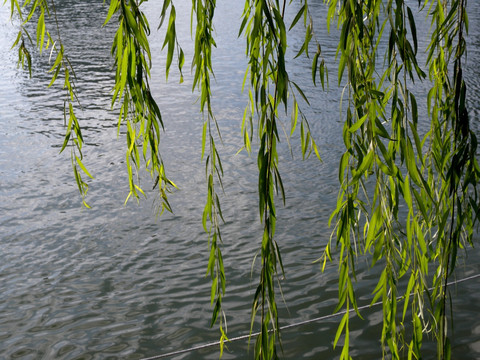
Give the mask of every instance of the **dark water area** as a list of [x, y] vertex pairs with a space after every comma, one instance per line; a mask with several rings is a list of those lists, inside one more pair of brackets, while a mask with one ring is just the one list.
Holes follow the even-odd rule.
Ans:
[[[173, 70], [166, 83], [162, 32], [151, 31], [151, 43], [153, 58], [152, 87], [166, 125], [161, 145], [168, 174], [180, 188], [169, 196], [174, 212], [155, 217], [156, 204], [154, 192], [147, 191], [148, 199], [123, 205], [128, 192], [123, 131], [117, 138], [117, 112], [111, 108], [111, 91], [114, 81], [109, 51], [114, 34], [112, 26], [101, 27], [108, 9], [101, 0], [58, 1], [57, 9], [68, 53], [77, 73], [81, 109], [76, 112], [83, 127], [85, 163], [93, 175], [87, 200], [93, 209], [82, 208], [67, 152], [58, 154], [63, 142], [63, 101], [65, 94], [60, 85], [48, 89], [48, 52], [34, 59], [32, 79], [16, 65], [16, 52], [10, 48], [18, 33], [17, 24], [10, 21], [8, 6], [0, 7], [0, 189], [0, 359], [140, 359], [215, 341], [220, 337], [216, 328], [210, 329], [210, 280], [205, 275], [209, 252], [201, 221], [206, 193], [204, 164], [201, 158], [201, 136], [203, 121], [192, 88], [192, 76], [189, 69], [193, 46], [190, 34], [190, 1], [176, 1], [178, 37], [186, 53], [185, 82], [178, 85], [178, 73]], [[338, 183], [338, 157], [344, 151], [341, 139], [342, 126], [339, 115], [341, 88], [336, 87], [335, 54], [338, 33], [326, 34], [326, 12], [322, 1], [310, 3], [330, 73], [330, 88], [326, 92], [311, 85], [311, 65], [308, 59], [292, 60], [304, 36], [300, 28], [289, 32], [289, 74], [310, 96], [311, 107], [303, 106], [324, 162], [311, 158], [302, 162], [298, 140], [292, 139], [293, 159], [286, 141], [280, 143], [280, 167], [286, 191], [286, 206], [278, 206], [277, 238], [282, 254], [287, 278], [281, 281], [285, 303], [278, 296], [281, 325], [294, 324], [331, 314], [337, 302], [337, 264], [329, 264], [324, 274], [317, 263], [331, 234], [327, 221], [336, 202]], [[247, 99], [241, 90], [245, 69], [244, 39], [237, 37], [243, 3], [235, 1], [219, 1], [216, 17], [214, 64], [216, 81], [213, 89], [214, 111], [224, 139], [219, 150], [223, 160], [225, 193], [221, 198], [225, 221], [223, 231], [227, 294], [224, 302], [230, 338], [250, 332], [250, 308], [258, 277], [258, 262], [251, 266], [261, 242], [257, 200], [257, 158], [238, 151], [242, 145], [241, 122]], [[480, 279], [460, 283], [451, 287], [455, 327], [452, 337], [454, 359], [480, 359]], [[341, 353], [332, 348], [339, 316], [283, 330], [283, 359], [336, 359]], [[480, 55], [480, 6], [471, 1], [468, 61], [466, 67], [471, 125], [480, 134], [480, 70], [476, 60]], [[352, 355], [357, 359], [380, 359], [381, 309], [375, 307], [361, 311], [365, 319], [351, 318]], [[360, 259], [357, 288], [360, 305], [369, 304], [378, 274]], [[480, 274], [480, 252], [471, 248], [459, 258], [455, 279]], [[243, 340], [229, 344], [223, 359], [243, 359], [253, 356], [252, 346]], [[172, 359], [218, 359], [219, 353], [217, 346], [176, 356]], [[152, 29], [156, 29], [162, 2], [145, 3]], [[429, 84], [418, 84], [415, 90], [420, 98]], [[419, 21], [420, 34], [428, 34], [428, 23]], [[433, 358], [433, 344], [426, 341], [427, 358]], [[149, 178], [141, 177], [146, 190], [151, 188]], [[291, 18], [298, 5], [292, 4]]]

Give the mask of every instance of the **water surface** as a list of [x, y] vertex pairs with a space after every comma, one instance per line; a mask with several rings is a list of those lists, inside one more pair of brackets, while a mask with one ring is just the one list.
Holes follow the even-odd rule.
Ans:
[[[64, 130], [62, 108], [65, 95], [60, 86], [46, 89], [50, 76], [43, 71], [48, 64], [48, 53], [34, 60], [32, 79], [15, 64], [15, 52], [9, 50], [17, 31], [8, 18], [8, 9], [0, 7], [0, 173], [0, 358], [35, 359], [139, 359], [218, 340], [218, 330], [210, 328], [210, 280], [205, 277], [209, 247], [200, 221], [205, 199], [204, 165], [200, 158], [202, 119], [191, 90], [192, 78], [186, 65], [185, 82], [178, 85], [178, 75], [173, 71], [167, 84], [164, 75], [165, 55], [161, 53], [162, 33], [153, 32], [151, 38], [154, 61], [152, 86], [166, 124], [161, 146], [169, 175], [181, 188], [169, 197], [175, 212], [156, 219], [154, 193], [149, 191], [149, 199], [122, 205], [128, 192], [123, 137], [116, 134], [117, 113], [109, 108], [113, 84], [112, 61], [108, 53], [113, 35], [112, 27], [100, 28], [107, 10], [100, 0], [63, 1], [56, 4], [69, 55], [76, 69], [82, 109], [76, 113], [84, 127], [85, 163], [93, 174], [88, 199], [93, 209], [83, 209], [70, 166], [69, 152], [59, 154]], [[281, 170], [287, 193], [286, 206], [278, 209], [277, 240], [282, 251], [287, 278], [282, 283], [286, 303], [279, 305], [282, 326], [331, 314], [337, 301], [336, 264], [332, 264], [323, 275], [314, 261], [319, 258], [330, 235], [328, 218], [337, 198], [337, 158], [342, 153], [339, 94], [333, 75], [329, 92], [311, 87], [309, 60], [289, 61], [290, 74], [311, 94], [311, 109], [303, 105], [322, 153], [322, 164], [312, 158], [302, 162], [296, 139], [292, 141], [294, 160], [285, 140], [281, 145]], [[242, 142], [240, 128], [246, 99], [240, 90], [246, 64], [243, 39], [237, 39], [237, 24], [243, 9], [241, 2], [225, 1], [218, 4], [216, 30], [214, 109], [224, 139], [220, 150], [225, 171], [223, 205], [226, 222], [223, 228], [225, 267], [228, 287], [225, 302], [229, 335], [235, 337], [249, 332], [251, 301], [256, 287], [258, 263], [251, 266], [260, 244], [256, 186], [257, 161], [243, 152], [237, 154]], [[479, 280], [452, 286], [455, 317], [454, 358], [479, 359], [480, 355]], [[283, 331], [284, 359], [336, 358], [340, 354], [332, 348], [338, 317]], [[364, 311], [365, 320], [352, 320], [352, 353], [357, 360], [380, 357], [381, 312], [375, 308]], [[471, 6], [467, 86], [473, 94], [469, 103], [472, 127], [479, 130], [480, 69], [474, 65], [480, 51], [480, 6]], [[177, 3], [179, 37], [188, 59], [193, 52], [189, 30], [191, 1]], [[471, 250], [458, 264], [457, 278], [480, 273], [480, 253]], [[358, 288], [361, 304], [369, 304], [369, 288], [378, 276], [361, 262]], [[247, 358], [248, 341], [230, 343], [224, 359]], [[333, 74], [336, 34], [320, 38]], [[217, 347], [180, 355], [174, 359], [218, 359]], [[318, 33], [324, 32], [325, 11], [320, 1], [311, 5], [318, 22]], [[155, 29], [161, 5], [150, 1], [147, 12]], [[298, 49], [302, 35], [301, 30], [292, 30], [290, 59]], [[148, 178], [141, 178], [146, 190], [151, 186]]]

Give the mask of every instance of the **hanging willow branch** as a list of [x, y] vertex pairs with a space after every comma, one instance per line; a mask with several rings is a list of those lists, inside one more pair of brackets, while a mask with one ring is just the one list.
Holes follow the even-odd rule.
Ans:
[[[278, 166], [279, 162], [277, 150], [277, 144], [280, 140], [278, 132], [279, 114], [282, 104], [286, 113], [289, 105], [289, 95], [292, 96], [292, 113], [291, 134], [295, 129], [298, 118], [299, 108], [293, 88], [308, 102], [302, 91], [290, 78], [286, 69], [287, 31], [284, 19], [287, 2], [259, 0], [252, 1], [247, 0], [245, 4], [242, 23], [240, 29], [246, 39], [246, 51], [248, 63], [247, 75], [250, 81], [249, 94], [250, 104], [246, 107], [242, 128], [244, 139], [244, 147], [249, 153], [251, 149], [250, 140], [254, 127], [258, 130], [259, 148], [257, 158], [259, 172], [258, 185], [260, 218], [263, 224], [263, 233], [261, 247], [261, 266], [259, 283], [253, 299], [251, 324], [252, 330], [257, 314], [259, 314], [261, 330], [256, 340], [255, 351], [255, 359], [277, 359], [276, 343], [279, 339], [279, 320], [276, 300], [275, 279], [279, 271], [284, 275], [284, 270], [279, 246], [275, 239], [276, 216], [275, 196], [280, 192], [283, 202], [285, 202], [285, 192]], [[313, 150], [319, 157], [317, 148], [309, 129], [307, 119], [301, 113], [301, 134], [302, 152], [304, 157]], [[304, 24], [307, 24], [308, 7], [306, 2], [297, 14], [292, 23], [290, 29], [304, 16]], [[312, 31], [309, 22], [306, 39], [298, 55], [304, 52], [308, 53], [308, 47]], [[324, 75], [322, 71], [320, 80], [324, 83]], [[320, 53], [314, 57], [317, 62]], [[316, 64], [313, 73], [315, 78]], [[255, 117], [255, 126], [252, 124]]]
[[149, 83], [151, 63], [151, 56], [148, 38], [151, 30], [145, 14], [139, 9], [144, 1], [111, 0], [105, 24], [109, 22], [114, 14], [118, 14], [118, 26], [112, 46], [112, 55], [115, 60], [116, 73], [112, 107], [116, 102], [120, 102], [120, 111], [118, 123], [118, 134], [122, 124], [126, 124], [127, 132], [126, 138], [127, 142], [126, 160], [129, 179], [130, 191], [125, 202], [132, 196], [138, 198], [140, 193], [145, 195], [143, 190], [138, 184], [138, 175], [134, 177], [134, 170], [138, 171], [142, 160], [158, 186], [159, 196], [162, 202], [161, 213], [165, 210], [172, 211], [167, 196], [171, 188], [177, 186], [167, 177], [160, 151], [160, 133], [163, 128], [163, 122], [159, 108], [151, 93]]
[[[63, 103], [64, 110], [63, 114], [66, 130], [63, 143], [60, 152], [64, 151], [68, 145], [71, 150], [71, 163], [77, 185], [85, 207], [90, 208], [86, 200], [89, 185], [82, 179], [82, 173], [93, 179], [91, 175], [83, 163], [83, 157], [82, 148], [84, 143], [80, 123], [75, 114], [74, 103], [80, 106], [75, 83], [76, 79], [75, 72], [66, 52], [61, 35], [54, 0], [50, 0], [50, 6], [47, 0], [27, 0], [21, 5], [18, 0], [10, 0], [11, 18], [17, 17], [21, 22], [20, 29], [12, 48], [18, 46], [18, 63], [23, 68], [26, 62], [30, 76], [32, 76], [32, 69], [31, 48], [36, 47], [40, 55], [45, 51], [50, 51], [50, 59], [56, 59], [48, 72], [52, 74], [48, 88], [56, 83], [57, 79], [63, 77], [63, 88], [65, 92]], [[27, 29], [27, 24], [36, 18], [36, 43]]]
[[[409, 358], [420, 358], [423, 333], [432, 331], [437, 339], [439, 359], [449, 359], [451, 355], [447, 316], [448, 279], [454, 269], [458, 250], [472, 241], [473, 227], [478, 218], [477, 191], [480, 172], [475, 155], [477, 147], [476, 137], [469, 129], [466, 105], [466, 86], [462, 76], [462, 64], [465, 51], [466, 1], [425, 1], [420, 8], [428, 10], [434, 29], [427, 59], [432, 87], [427, 98], [431, 128], [422, 138], [417, 129], [419, 118], [416, 96], [409, 87], [411, 83], [426, 78], [417, 61], [418, 44], [414, 13], [405, 1], [329, 1], [329, 21], [337, 17], [341, 31], [339, 47], [339, 83], [347, 75], [348, 103], [343, 134], [346, 150], [340, 161], [339, 178], [341, 185], [336, 208], [330, 220], [335, 220], [336, 247], [340, 247], [339, 272], [339, 303], [337, 309], [356, 307], [354, 287], [356, 258], [361, 255], [370, 256], [372, 265], [382, 267], [381, 275], [375, 288], [372, 303], [381, 297], [383, 304], [383, 321], [382, 340], [384, 357], [401, 358], [406, 351]], [[341, 359], [349, 359], [349, 315], [343, 317], [335, 338], [335, 345], [343, 335], [344, 343]], [[388, 34], [388, 46], [384, 55], [388, 65], [382, 75], [378, 70], [382, 67], [375, 63], [383, 34]], [[401, 279], [407, 275], [408, 280], [401, 317], [397, 299]], [[332, 258], [333, 244], [329, 242], [323, 259]], [[409, 334], [404, 332], [404, 323], [413, 323], [413, 331]], [[407, 206], [407, 214], [399, 210], [401, 203]], [[449, 74], [452, 62], [454, 73]], [[411, 318], [406, 317], [409, 307]], [[433, 284], [433, 291], [427, 290]]]
[[196, 20], [195, 49], [192, 67], [194, 71], [193, 91], [197, 87], [200, 92], [199, 102], [201, 111], [205, 118], [203, 127], [202, 140], [202, 158], [204, 158], [206, 148], [208, 148], [208, 154], [205, 161], [206, 170], [207, 198], [203, 213], [203, 227], [209, 238], [210, 251], [207, 269], [207, 274], [212, 278], [211, 293], [211, 303], [214, 307], [212, 315], [211, 326], [215, 324], [218, 318], [221, 335], [220, 340], [220, 356], [222, 356], [224, 348], [224, 342], [228, 340], [226, 332], [226, 318], [222, 308], [222, 301], [226, 291], [226, 279], [221, 249], [222, 237], [220, 229], [220, 223], [223, 219], [220, 202], [217, 192], [217, 186], [223, 187], [222, 180], [223, 170], [220, 156], [215, 142], [215, 131], [221, 141], [221, 133], [212, 109], [211, 96], [211, 73], [213, 76], [212, 57], [212, 51], [216, 44], [213, 37], [214, 28], [213, 21], [216, 5], [216, 0], [192, 0], [192, 16], [195, 15]]

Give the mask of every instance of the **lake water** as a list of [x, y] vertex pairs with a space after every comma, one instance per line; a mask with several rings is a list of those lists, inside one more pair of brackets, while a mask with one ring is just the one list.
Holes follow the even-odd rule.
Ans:
[[[62, 112], [64, 93], [60, 88], [46, 89], [50, 77], [45, 72], [49, 54], [34, 60], [32, 80], [15, 66], [16, 51], [9, 51], [18, 31], [9, 21], [8, 8], [0, 7], [0, 196], [0, 359], [141, 359], [215, 341], [220, 337], [216, 328], [210, 329], [210, 279], [205, 277], [209, 247], [200, 221], [205, 200], [204, 165], [200, 158], [202, 119], [191, 90], [192, 80], [187, 59], [184, 84], [177, 84], [178, 76], [174, 71], [166, 84], [163, 69], [166, 57], [160, 51], [163, 40], [160, 33], [153, 32], [151, 37], [154, 60], [152, 87], [166, 123], [161, 146], [169, 175], [181, 188], [169, 197], [175, 213], [156, 218], [153, 191], [148, 199], [122, 206], [128, 192], [123, 137], [116, 138], [116, 113], [109, 110], [112, 85], [112, 61], [108, 53], [113, 35], [112, 27], [100, 28], [107, 10], [100, 0], [62, 0], [56, 4], [68, 52], [77, 72], [79, 93], [83, 108], [76, 113], [84, 127], [85, 163], [96, 178], [90, 184], [88, 200], [93, 209], [83, 209], [72, 173], [68, 151], [59, 155], [64, 129]], [[338, 111], [340, 89], [335, 88], [334, 61], [336, 35], [319, 37], [331, 68], [330, 90], [326, 92], [311, 87], [309, 60], [289, 61], [290, 74], [311, 96], [311, 108], [304, 107], [323, 158], [323, 164], [313, 158], [302, 162], [297, 140], [292, 141], [293, 160], [285, 140], [280, 147], [280, 167], [287, 193], [286, 207], [278, 207], [277, 240], [282, 252], [287, 277], [282, 283], [286, 304], [280, 304], [281, 325], [288, 325], [331, 314], [337, 301], [336, 264], [331, 264], [323, 275], [314, 261], [320, 257], [331, 232], [326, 223], [337, 197], [337, 160], [343, 149]], [[249, 333], [250, 307], [258, 277], [258, 263], [251, 268], [260, 243], [256, 185], [257, 175], [256, 159], [243, 152], [236, 154], [242, 142], [240, 126], [246, 100], [240, 91], [245, 69], [244, 40], [237, 37], [242, 1], [219, 1], [215, 36], [219, 47], [213, 52], [216, 81], [213, 91], [214, 109], [225, 143], [220, 147], [225, 173], [225, 195], [221, 197], [226, 222], [223, 229], [227, 292], [225, 303], [230, 338]], [[480, 279], [452, 286], [455, 325], [453, 341], [454, 358], [480, 359]], [[282, 331], [284, 359], [338, 358], [339, 353], [331, 348], [339, 318], [331, 318]], [[480, 53], [480, 5], [471, 6], [467, 79], [470, 93], [469, 108], [473, 127], [480, 136], [480, 69], [476, 63]], [[363, 311], [365, 320], [351, 320], [352, 354], [357, 359], [380, 358], [381, 314], [378, 307]], [[188, 60], [193, 52], [189, 31], [191, 1], [176, 1], [178, 33]], [[459, 261], [456, 279], [480, 273], [480, 251], [471, 249]], [[361, 305], [369, 303], [371, 287], [378, 275], [361, 262], [358, 289]], [[246, 339], [229, 344], [223, 359], [243, 359], [253, 354]], [[218, 346], [177, 356], [173, 359], [218, 359]], [[320, 0], [310, 4], [320, 30], [324, 28], [325, 10]], [[146, 3], [152, 28], [156, 28], [162, 2]], [[301, 40], [301, 30], [291, 31], [292, 57]]]

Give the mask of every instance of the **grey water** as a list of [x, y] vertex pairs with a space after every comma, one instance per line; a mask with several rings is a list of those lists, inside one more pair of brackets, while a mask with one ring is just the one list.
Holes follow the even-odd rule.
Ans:
[[[117, 113], [111, 109], [112, 63], [109, 51], [114, 34], [113, 26], [101, 27], [108, 9], [102, 1], [57, 0], [57, 11], [67, 51], [76, 70], [80, 107], [76, 113], [83, 127], [85, 163], [93, 175], [87, 200], [93, 209], [83, 209], [71, 168], [68, 150], [59, 155], [64, 133], [63, 108], [65, 93], [60, 84], [47, 90], [49, 53], [34, 57], [32, 78], [16, 65], [16, 52], [10, 48], [18, 32], [18, 22], [10, 21], [8, 6], [0, 7], [0, 359], [140, 359], [205, 344], [219, 339], [218, 328], [210, 328], [210, 279], [205, 276], [209, 251], [201, 220], [206, 193], [204, 163], [201, 159], [201, 134], [203, 122], [192, 86], [188, 60], [184, 69], [185, 83], [178, 84], [178, 72], [173, 71], [166, 83], [162, 32], [152, 31], [151, 41], [153, 60], [152, 87], [165, 123], [161, 147], [168, 174], [180, 189], [169, 195], [174, 212], [155, 217], [157, 204], [149, 177], [141, 176], [148, 198], [124, 203], [128, 190], [123, 129], [117, 137]], [[343, 151], [339, 113], [341, 89], [336, 86], [335, 64], [336, 34], [326, 35], [324, 2], [310, 2], [325, 57], [331, 70], [329, 91], [312, 87], [309, 59], [292, 60], [304, 36], [300, 29], [290, 31], [289, 72], [310, 96], [310, 107], [302, 104], [321, 152], [323, 163], [312, 157], [302, 162], [297, 133], [291, 141], [293, 159], [286, 140], [280, 144], [281, 170], [286, 191], [286, 206], [278, 206], [277, 239], [282, 252], [286, 275], [281, 283], [285, 301], [278, 295], [281, 326], [332, 314], [337, 301], [336, 264], [329, 264], [323, 274], [318, 263], [331, 232], [328, 222], [338, 191], [337, 160]], [[254, 263], [261, 242], [256, 190], [257, 168], [255, 156], [237, 151], [242, 147], [241, 122], [247, 99], [240, 89], [246, 67], [243, 38], [237, 38], [243, 5], [241, 1], [218, 1], [215, 38], [218, 46], [213, 55], [215, 74], [213, 91], [214, 109], [224, 141], [219, 150], [223, 161], [225, 193], [221, 197], [225, 220], [222, 230], [227, 289], [224, 305], [230, 338], [250, 332], [250, 309], [258, 277], [258, 261]], [[480, 359], [480, 281], [476, 279], [451, 287], [455, 325], [452, 336], [454, 359]], [[283, 330], [283, 359], [336, 359], [341, 353], [332, 346], [339, 317]], [[470, 1], [469, 53], [466, 67], [472, 127], [480, 132], [480, 68], [476, 65], [480, 52], [480, 6]], [[381, 358], [381, 309], [373, 307], [362, 312], [364, 319], [351, 319], [352, 355], [357, 359]], [[177, 1], [177, 31], [187, 59], [191, 58], [193, 46], [190, 34], [190, 1]], [[377, 273], [360, 260], [357, 288], [360, 305], [369, 304]], [[460, 259], [455, 277], [459, 279], [480, 273], [480, 252], [471, 248]], [[244, 340], [228, 344], [223, 359], [251, 358], [253, 345]], [[170, 357], [176, 359], [218, 359], [218, 346]], [[152, 30], [157, 28], [162, 2], [145, 3]], [[423, 24], [422, 34], [428, 33], [428, 24]], [[291, 16], [299, 5], [292, 4]]]

